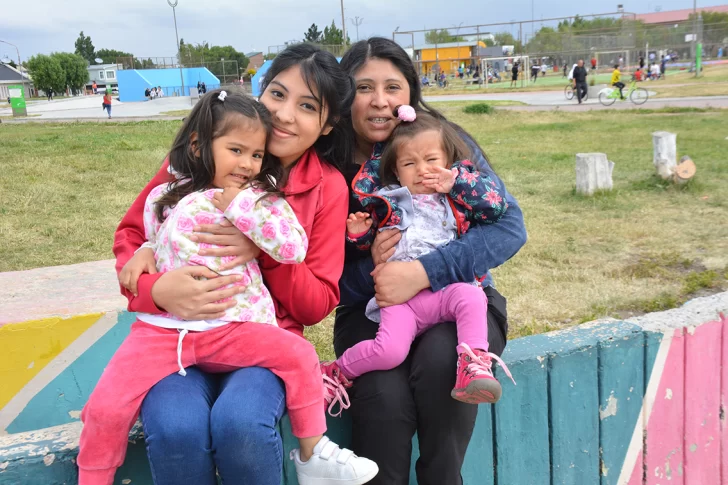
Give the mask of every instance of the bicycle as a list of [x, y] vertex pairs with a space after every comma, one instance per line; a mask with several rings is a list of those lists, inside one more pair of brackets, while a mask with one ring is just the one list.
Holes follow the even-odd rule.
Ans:
[[[642, 105], [648, 100], [649, 94], [646, 89], [636, 86], [637, 82], [634, 79], [630, 84], [628, 91], [624, 94], [624, 98], [620, 99], [623, 101], [630, 99], [630, 101], [637, 105]], [[604, 88], [599, 94], [599, 102], [605, 106], [610, 106], [616, 102], [620, 97], [619, 89], [615, 88]]]
[[[575, 89], [572, 83], [570, 83], [565, 87], [564, 94], [566, 99], [568, 100], [572, 100], [575, 96], [576, 94]], [[588, 98], [588, 91], [585, 91], [581, 101], [586, 101]]]

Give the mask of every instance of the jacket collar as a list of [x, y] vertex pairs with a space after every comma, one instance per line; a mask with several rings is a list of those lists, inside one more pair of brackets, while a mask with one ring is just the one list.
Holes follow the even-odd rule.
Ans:
[[296, 163], [291, 170], [287, 183], [283, 190], [286, 195], [295, 195], [309, 191], [314, 187], [322, 182], [323, 178], [323, 171], [322, 162], [319, 158], [314, 148], [309, 148]]

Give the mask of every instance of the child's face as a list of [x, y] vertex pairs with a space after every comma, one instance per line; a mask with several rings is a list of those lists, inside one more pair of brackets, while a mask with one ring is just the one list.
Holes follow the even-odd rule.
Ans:
[[434, 130], [428, 130], [420, 133], [411, 138], [403, 140], [397, 150], [397, 159], [395, 171], [401, 186], [406, 186], [412, 194], [428, 194], [435, 193], [434, 189], [428, 188], [422, 185], [424, 175], [432, 171], [434, 167], [448, 168], [451, 162], [447, 158], [442, 146], [441, 134]]
[[237, 124], [224, 135], [215, 139], [212, 144], [212, 152], [215, 165], [215, 176], [213, 180], [213, 186], [219, 188], [232, 187], [241, 188], [260, 172], [265, 151], [266, 137], [265, 129], [258, 121], [244, 120]]

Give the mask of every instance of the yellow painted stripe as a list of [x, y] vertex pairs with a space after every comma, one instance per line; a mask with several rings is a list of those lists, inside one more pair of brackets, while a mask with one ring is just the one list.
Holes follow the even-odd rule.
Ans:
[[6, 325], [0, 328], [0, 384], [0, 409], [4, 407], [34, 376], [62, 351], [98, 320], [104, 314], [100, 313], [96, 313], [66, 318], [51, 318]]

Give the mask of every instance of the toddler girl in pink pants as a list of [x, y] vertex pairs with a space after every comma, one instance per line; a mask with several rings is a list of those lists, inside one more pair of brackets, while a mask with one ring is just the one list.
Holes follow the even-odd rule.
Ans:
[[[417, 112], [410, 106], [400, 106], [394, 113], [400, 121], [383, 153], [380, 146], [375, 146], [373, 157], [363, 165], [352, 184], [354, 193], [368, 213], [361, 212], [350, 215], [347, 221], [347, 239], [363, 250], [369, 250], [378, 229], [396, 228], [402, 230], [402, 236], [390, 261], [411, 261], [449, 242], [466, 231], [471, 223], [495, 223], [507, 209], [505, 198], [491, 178], [478, 172], [467, 158], [469, 150], [462, 138], [448, 122], [423, 111]], [[367, 306], [367, 317], [381, 323], [375, 339], [361, 342], [349, 349], [337, 361], [321, 364], [324, 374], [348, 387], [352, 385], [351, 380], [367, 372], [395, 368], [405, 360], [416, 337], [440, 322], [455, 320], [459, 339], [456, 384], [451, 394], [454, 399], [469, 403], [495, 403], [501, 396], [501, 386], [492, 374], [491, 359], [497, 360], [510, 377], [510, 373], [499, 357], [488, 352], [487, 327], [487, 299], [473, 274], [473, 283], [454, 283], [439, 291], [423, 290], [406, 303], [380, 309], [373, 298]]]

